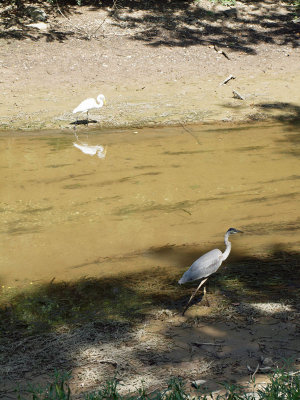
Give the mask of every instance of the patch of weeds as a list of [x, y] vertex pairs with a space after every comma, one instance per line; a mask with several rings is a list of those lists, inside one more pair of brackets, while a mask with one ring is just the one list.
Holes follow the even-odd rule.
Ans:
[[300, 373], [292, 373], [285, 367], [274, 372], [270, 379], [270, 383], [263, 389], [258, 389], [257, 392], [261, 399], [272, 400], [282, 399], [280, 400], [293, 400], [300, 399]]
[[298, 284], [300, 276], [300, 271], [297, 267], [299, 263], [299, 253], [280, 251], [268, 256], [261, 256], [254, 261], [254, 258], [244, 259], [238, 262], [228, 263], [221, 273], [214, 275], [209, 282], [211, 286], [212, 283], [223, 290], [230, 293], [232, 300], [237, 301], [257, 301], [264, 302], [277, 301], [279, 297], [283, 300], [299, 302], [299, 291]]
[[[208, 400], [213, 398], [216, 400], [298, 400], [300, 397], [300, 372], [290, 372], [287, 363], [284, 368], [275, 370], [272, 376], [270, 376], [270, 382], [260, 389], [256, 389], [255, 380], [252, 392], [239, 385], [223, 383], [223, 386], [225, 390], [225, 394], [218, 394], [216, 398], [211, 394], [201, 394], [198, 389], [195, 397], [185, 390], [185, 382], [181, 379], [175, 377], [170, 380], [167, 389], [161, 390], [148, 394], [144, 387], [137, 389], [136, 394], [129, 394], [121, 395], [118, 390], [119, 384], [117, 378], [107, 381], [103, 388], [95, 392], [84, 394], [83, 400], [188, 400]], [[30, 394], [32, 400], [72, 400], [72, 394], [68, 382], [70, 375], [68, 374], [56, 373], [53, 382], [44, 387], [38, 387], [30, 386], [22, 393], [18, 390], [18, 400], [24, 400], [23, 394], [27, 399]]]
[[20, 337], [33, 334], [38, 334], [55, 330], [66, 325], [71, 328], [85, 324], [91, 321], [112, 324], [133, 324], [141, 321], [148, 312], [172, 303], [183, 294], [177, 290], [177, 279], [170, 279], [167, 274], [162, 278], [162, 272], [155, 269], [147, 273], [122, 275], [108, 278], [84, 278], [71, 282], [53, 282], [42, 284], [33, 284], [23, 288], [2, 288], [0, 295], [0, 337]]
[[183, 380], [182, 380], [178, 378], [172, 378], [169, 383], [167, 391], [161, 394], [161, 398], [163, 399], [174, 400], [182, 400], [190, 398], [190, 396], [185, 392]]
[[300, 0], [294, 0], [293, 4], [296, 8], [300, 9]]
[[122, 398], [122, 397], [118, 392], [117, 388], [118, 384], [118, 380], [114, 379], [115, 380], [107, 381], [104, 387], [98, 391], [93, 393], [87, 394], [85, 398], [85, 400], [93, 400], [106, 399], [117, 400]]
[[[142, 321], [151, 313], [164, 308], [180, 312], [187, 302], [190, 295], [196, 286], [196, 282], [181, 287], [177, 283], [181, 273], [177, 271], [159, 268], [153, 268], [146, 271], [123, 274], [114, 277], [92, 278], [85, 278], [69, 282], [53, 282], [28, 285], [28, 287], [15, 289], [3, 286], [0, 292], [0, 338], [10, 338], [14, 340], [23, 336], [42, 333], [57, 330], [63, 326], [67, 326], [71, 329], [93, 321], [98, 323], [113, 324], [126, 324], [133, 325]], [[208, 284], [209, 301], [213, 306], [210, 311], [210, 318], [220, 318], [224, 314], [222, 310], [232, 302], [262, 302], [267, 303], [280, 300], [295, 304], [299, 303], [300, 296], [299, 283], [300, 274], [299, 263], [299, 252], [276, 251], [267, 257], [255, 257], [243, 259], [238, 262], [228, 264], [209, 279]], [[162, 254], [166, 251], [172, 255], [179, 250], [175, 247], [151, 250], [149, 254]], [[201, 293], [194, 298], [199, 301]], [[226, 300], [221, 294], [226, 294]]]
[[[17, 399], [20, 400], [28, 399], [28, 395], [33, 400], [71, 400], [71, 392], [70, 388], [68, 384], [68, 380], [70, 379], [70, 374], [66, 372], [55, 372], [54, 380], [49, 385], [45, 387], [39, 386], [28, 385], [27, 389], [23, 390], [23, 395], [20, 389], [16, 390], [17, 394]], [[25, 393], [26, 397], [22, 397]]]

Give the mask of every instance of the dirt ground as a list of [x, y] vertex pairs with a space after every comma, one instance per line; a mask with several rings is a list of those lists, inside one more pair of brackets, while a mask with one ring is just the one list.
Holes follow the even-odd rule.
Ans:
[[[230, 6], [206, 0], [192, 2], [116, 2], [112, 5], [81, 7], [60, 7], [42, 3], [36, 5], [45, 11], [47, 19], [40, 21], [19, 13], [9, 4], [1, 7], [0, 38], [0, 68], [1, 74], [0, 129], [12, 130], [71, 129], [76, 118], [72, 111], [83, 99], [103, 93], [107, 100], [107, 106], [89, 113], [93, 122], [89, 127], [115, 127], [224, 121], [252, 121], [273, 118], [298, 118], [300, 99], [299, 91], [300, 81], [299, 17], [289, 2], [265, 1], [248, 2], [242, 1]], [[78, 120], [85, 127], [86, 117], [81, 113]], [[222, 84], [231, 74], [236, 78]], [[241, 95], [244, 100], [234, 97], [233, 91]]]
[[[90, 113], [90, 127], [108, 128], [197, 123], [254, 121], [270, 119], [298, 119], [300, 114], [300, 30], [296, 12], [289, 2], [267, 1], [241, 2], [228, 6], [200, 0], [192, 3], [184, 2], [133, 2], [103, 6], [57, 8], [50, 5], [37, 5], [47, 13], [46, 21], [36, 21], [24, 16], [20, 17], [10, 5], [1, 6], [0, 37], [0, 130], [20, 130], [73, 129], [76, 118], [71, 112], [83, 99], [104, 93], [108, 102], [106, 106]], [[299, 368], [299, 307], [279, 301], [272, 303], [234, 303], [227, 309], [194, 304], [184, 317], [176, 310], [162, 308], [159, 313], [151, 314], [133, 330], [125, 324], [112, 327], [93, 322], [71, 331], [67, 326], [58, 331], [38, 336], [31, 336], [2, 344], [2, 375], [5, 383], [0, 392], [0, 399], [15, 399], [14, 384], [47, 379], [54, 368], [72, 370], [71, 388], [78, 396], [95, 389], [109, 377], [118, 376], [124, 391], [135, 390], [143, 382], [148, 391], [164, 388], [171, 376], [182, 376], [190, 384], [193, 380], [204, 379], [207, 390], [218, 391], [222, 381], [246, 382], [259, 364], [256, 376], [259, 384], [267, 381], [264, 373], [291, 356]], [[86, 120], [83, 114], [76, 129], [86, 129]], [[244, 99], [234, 97], [233, 90], [239, 93]], [[222, 84], [232, 74], [234, 78]]]
[[[247, 387], [248, 393], [255, 392], [269, 381], [269, 376], [274, 368], [282, 367], [287, 360], [292, 371], [299, 371], [300, 363], [300, 309], [299, 252], [288, 252], [279, 249], [267, 257], [261, 256], [232, 262], [232, 258], [222, 270], [210, 278], [207, 297], [210, 307], [199, 293], [183, 317], [182, 312], [195, 285], [177, 285], [178, 274], [166, 269], [156, 269], [105, 279], [93, 277], [68, 283], [51, 281], [41, 286], [38, 282], [25, 297], [16, 293], [15, 299], [0, 308], [1, 323], [0, 362], [0, 399], [16, 399], [16, 387], [28, 388], [28, 384], [44, 385], [52, 379], [55, 371], [70, 372], [71, 378], [69, 382], [74, 398], [83, 398], [85, 394], [101, 389], [108, 380], [118, 378], [120, 394], [136, 393], [142, 386], [149, 393], [165, 389], [172, 377], [183, 378], [187, 392], [196, 395], [200, 393], [214, 393], [214, 398], [225, 391], [221, 383], [241, 384]], [[43, 314], [44, 321], [29, 310], [34, 307]], [[51, 325], [51, 320], [56, 320], [57, 313], [64, 318], [59, 324]], [[200, 381], [198, 393], [192, 386], [195, 381]], [[73, 311], [75, 305], [82, 311], [76, 316]], [[45, 329], [45, 315], [50, 322], [49, 329]], [[180, 248], [165, 248], [178, 254]], [[225, 285], [224, 268], [228, 277]], [[86, 299], [88, 307], [82, 307]], [[183, 246], [182, 251], [190, 251]]]
[[[37, 385], [48, 382], [54, 370], [71, 372], [70, 386], [75, 398], [83, 398], [83, 394], [100, 389], [107, 380], [117, 376], [120, 394], [136, 393], [142, 386], [150, 393], [166, 388], [171, 377], [183, 378], [187, 392], [198, 394], [193, 388], [194, 381], [199, 381], [199, 393], [212, 393], [216, 396], [225, 392], [222, 383], [241, 384], [248, 388], [247, 393], [254, 393], [268, 382], [268, 376], [274, 368], [283, 366], [283, 360], [293, 360], [292, 371], [298, 370], [300, 365], [299, 350], [299, 309], [279, 302], [273, 303], [235, 303], [225, 309], [215, 308], [214, 297], [209, 296], [213, 309], [219, 313], [215, 316], [211, 309], [201, 304], [192, 306], [184, 316], [169, 309], [163, 309], [154, 315], [149, 315], [144, 322], [132, 329], [126, 324], [104, 324], [93, 322], [74, 330], [62, 327], [59, 331], [15, 341], [8, 346], [2, 348], [3, 366], [1, 372], [3, 385], [0, 392], [0, 399], [16, 399], [15, 386], [25, 387], [29, 383]], [[255, 381], [250, 379], [255, 376]]]

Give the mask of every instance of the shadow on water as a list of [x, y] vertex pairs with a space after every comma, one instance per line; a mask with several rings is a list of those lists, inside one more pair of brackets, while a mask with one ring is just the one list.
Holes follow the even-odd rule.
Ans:
[[[293, 22], [297, 9], [287, 4], [286, 13], [282, 12], [279, 5], [257, 4], [253, 3], [253, 8], [246, 14], [241, 14], [237, 7], [233, 6], [204, 8], [200, 2], [180, 1], [154, 1], [150, 0], [145, 2], [124, 0], [116, 3], [112, 8], [112, 2], [106, 0], [100, 3], [83, 1], [82, 5], [89, 5], [89, 11], [106, 10], [114, 25], [120, 29], [133, 30], [133, 40], [141, 41], [152, 46], [176, 46], [185, 47], [195, 45], [202, 45], [213, 44], [227, 47], [234, 51], [255, 54], [252, 46], [260, 43], [298, 46], [297, 24]], [[84, 40], [90, 40], [93, 35], [89, 35], [84, 29], [75, 29], [71, 26], [68, 30], [51, 28], [47, 33], [41, 33], [38, 29], [28, 26], [28, 18], [23, 0], [14, 1], [14, 6], [2, 12], [3, 26], [0, 33], [0, 37], [20, 40], [29, 39], [37, 41], [44, 37], [48, 42], [57, 41], [62, 42], [75, 35]], [[49, 2], [47, 11], [53, 14], [68, 16], [73, 13], [81, 14], [80, 8], [74, 8], [74, 2], [70, 1]], [[243, 5], [247, 5], [248, 1], [242, 1]]]
[[[73, 282], [56, 282], [54, 278], [48, 283], [33, 285], [25, 289], [6, 289], [1, 292], [0, 326], [2, 357], [0, 361], [3, 378], [7, 378], [5, 371], [9, 370], [10, 379], [24, 377], [29, 370], [32, 378], [52, 372], [54, 367], [69, 370], [80, 367], [79, 359], [84, 351], [90, 347], [95, 351], [102, 351], [107, 346], [114, 346], [114, 352], [127, 352], [125, 343], [137, 343], [134, 329], [159, 315], [164, 319], [164, 310], [179, 316], [196, 284], [179, 286], [177, 282], [183, 271], [171, 272], [166, 269], [155, 268], [142, 273], [135, 273], [109, 278], [83, 278]], [[214, 312], [195, 318], [187, 316], [172, 328], [180, 343], [178, 347], [190, 345], [187, 341], [199, 337], [199, 331], [194, 330], [196, 325], [206, 323], [212, 325], [230, 319], [231, 329], [237, 328], [244, 317], [249, 319], [249, 309], [244, 316], [245, 310], [237, 308], [236, 313], [229, 317], [228, 313], [233, 304], [246, 304], [250, 310], [253, 302], [268, 304], [279, 301], [294, 307], [299, 306], [300, 294], [300, 253], [287, 251], [275, 245], [271, 256], [246, 258], [237, 253], [219, 271], [209, 279], [208, 290], [209, 299]], [[151, 348], [146, 350], [137, 345], [130, 354], [130, 361], [138, 360], [148, 365], [160, 366], [172, 362], [179, 363], [190, 359], [190, 352], [178, 349], [170, 353], [166, 347], [154, 352]], [[190, 261], [196, 257], [195, 251], [173, 246], [165, 246], [161, 248], [149, 249], [150, 254], [168, 258], [172, 261], [175, 256], [181, 255], [182, 260]], [[105, 366], [101, 367], [104, 372], [103, 381], [116, 374], [118, 364], [114, 359], [115, 354], [109, 353]], [[207, 353], [197, 352], [193, 353], [194, 362], [204, 362]], [[214, 330], [210, 333], [202, 331], [206, 341], [215, 341]], [[223, 332], [220, 324], [218, 335], [227, 339], [228, 332]], [[161, 333], [170, 337], [170, 324]], [[200, 303], [193, 309], [208, 309]], [[289, 321], [289, 311], [285, 311], [284, 321]], [[183, 331], [190, 335], [188, 339], [181, 335]], [[97, 358], [99, 366], [106, 362]], [[260, 310], [256, 311], [256, 317], [260, 316]], [[201, 301], [201, 293], [196, 298]], [[275, 347], [282, 346], [278, 342]]]
[[[133, 324], [144, 320], [150, 310], [155, 310], [166, 307], [175, 311], [180, 312], [188, 297], [192, 287], [196, 286], [196, 282], [187, 285], [179, 286], [177, 282], [184, 270], [176, 272], [158, 268], [146, 272], [126, 274], [120, 276], [107, 278], [84, 278], [71, 282], [56, 282], [54, 277], [50, 283], [36, 284], [24, 289], [2, 289], [1, 298], [1, 336], [17, 339], [25, 335], [41, 332], [49, 332], [64, 324], [73, 327], [93, 321], [100, 321], [113, 324], [122, 322]], [[225, 292], [233, 301], [242, 300], [272, 301], [279, 298], [284, 298], [291, 303], [299, 299], [300, 291], [300, 253], [284, 251], [279, 246], [275, 246], [272, 255], [259, 258], [250, 257], [246, 258], [236, 252], [231, 255], [231, 259], [224, 264], [217, 273], [210, 277], [209, 286], [213, 295], [221, 291]], [[148, 256], [167, 258], [171, 263], [179, 257], [183, 265], [188, 265], [199, 256], [199, 252], [189, 248], [173, 246], [164, 246], [160, 248], [152, 248], [145, 252]]]

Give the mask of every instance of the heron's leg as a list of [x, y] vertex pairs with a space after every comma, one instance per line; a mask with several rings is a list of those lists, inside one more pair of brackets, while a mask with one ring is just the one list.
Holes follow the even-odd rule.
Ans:
[[206, 286], [204, 286], [204, 291], [203, 289], [204, 294], [203, 292], [203, 298], [205, 298], [206, 304], [209, 308], [210, 306], [207, 296]]
[[201, 281], [199, 285], [195, 291], [191, 296], [182, 314], [183, 316], [184, 314], [188, 308], [189, 305], [191, 301], [194, 297], [198, 291], [201, 287], [202, 286], [204, 285], [208, 278], [205, 278], [205, 279]]
[[89, 120], [88, 117], [88, 113], [89, 111], [87, 109], [87, 127], [88, 125]]

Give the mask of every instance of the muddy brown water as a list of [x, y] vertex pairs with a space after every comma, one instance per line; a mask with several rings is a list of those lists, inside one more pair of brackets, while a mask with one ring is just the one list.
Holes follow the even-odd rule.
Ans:
[[[216, 246], [223, 249], [223, 233], [231, 226], [246, 231], [243, 236], [233, 238], [233, 254], [252, 255], [269, 252], [278, 245], [294, 250], [299, 248], [299, 177], [299, 128], [288, 125], [229, 127], [225, 126], [198, 126], [89, 132], [89, 134], [80, 133], [77, 140], [73, 133], [61, 133], [42, 135], [28, 133], [21, 136], [11, 133], [0, 136], [1, 159], [0, 252], [0, 280], [2, 285], [16, 285], [53, 279], [74, 279], [84, 276], [107, 276], [132, 271], [141, 271], [159, 266], [177, 270], [178, 278], [187, 266], [187, 259], [163, 252], [169, 245], [190, 247], [200, 254]], [[107, 151], [105, 159], [85, 154], [75, 147], [74, 143], [105, 146]]]

